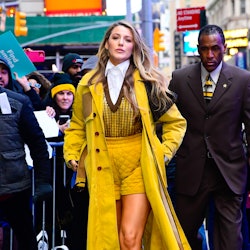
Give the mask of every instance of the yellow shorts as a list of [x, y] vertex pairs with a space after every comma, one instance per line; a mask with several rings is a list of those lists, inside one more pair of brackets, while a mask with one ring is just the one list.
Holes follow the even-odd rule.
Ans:
[[106, 138], [110, 157], [112, 165], [113, 171], [115, 191], [116, 200], [120, 199], [121, 195], [135, 194], [140, 193], [145, 193], [145, 189], [143, 180], [140, 160], [141, 152], [141, 143], [142, 141], [141, 134], [136, 134], [136, 135], [125, 137], [110, 137]]

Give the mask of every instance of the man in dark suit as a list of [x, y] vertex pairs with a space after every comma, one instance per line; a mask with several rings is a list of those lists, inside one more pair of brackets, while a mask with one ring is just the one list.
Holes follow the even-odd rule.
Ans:
[[[178, 95], [177, 104], [180, 111], [187, 121], [187, 130], [183, 142], [176, 155], [176, 212], [186, 235], [193, 250], [198, 250], [202, 249], [198, 235], [198, 231], [204, 220], [211, 198], [215, 207], [214, 222], [214, 250], [242, 250], [242, 236], [241, 232], [242, 216], [241, 208], [244, 194], [246, 190], [248, 158], [250, 151], [247, 147], [247, 156], [244, 150], [242, 136], [242, 124], [245, 124], [246, 137], [249, 146], [250, 134], [250, 72], [227, 64], [223, 60], [223, 56], [226, 51], [225, 37], [221, 28], [215, 25], [207, 25], [200, 30], [198, 40], [198, 50], [200, 55], [201, 63], [191, 65], [173, 72], [169, 88]], [[210, 87], [206, 89], [205, 84], [209, 73]]]

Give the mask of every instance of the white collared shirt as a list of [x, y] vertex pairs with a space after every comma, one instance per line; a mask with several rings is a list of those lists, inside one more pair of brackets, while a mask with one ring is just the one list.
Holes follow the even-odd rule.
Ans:
[[105, 71], [105, 76], [107, 76], [107, 79], [110, 97], [113, 104], [115, 104], [116, 103], [120, 93], [124, 80], [125, 75], [130, 63], [129, 59], [121, 63], [116, 66], [111, 63], [110, 60], [108, 60]]
[[216, 85], [217, 82], [219, 78], [220, 73], [222, 66], [222, 61], [215, 70], [209, 73], [205, 68], [202, 63], [201, 66], [201, 80], [204, 86], [206, 79], [207, 75], [210, 74], [210, 76], [214, 84]]

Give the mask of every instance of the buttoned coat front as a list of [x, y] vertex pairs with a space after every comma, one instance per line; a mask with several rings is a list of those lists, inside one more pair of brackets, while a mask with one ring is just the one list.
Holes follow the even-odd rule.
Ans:
[[[84, 154], [84, 166], [80, 165], [78, 172], [81, 173], [80, 168], [85, 167], [88, 181], [88, 186], [90, 195], [88, 225], [87, 250], [120, 250], [117, 227], [115, 195], [113, 175], [105, 138], [103, 119], [103, 99], [104, 91], [101, 83], [88, 86], [87, 82], [93, 71], [83, 77], [78, 86], [73, 108], [73, 114], [69, 129], [67, 129], [65, 133], [64, 154], [66, 162], [70, 160], [79, 160]], [[155, 132], [155, 126], [149, 106], [146, 92], [144, 84], [141, 79], [138, 72], [134, 73], [135, 86], [135, 93], [138, 105], [140, 109], [143, 127], [142, 134], [142, 142], [141, 163], [146, 192], [148, 198], [152, 208], [144, 235], [144, 249], [152, 250], [157, 248], [157, 250], [190, 249], [189, 245], [181, 228], [171, 205], [168, 206], [181, 241], [178, 245], [171, 223], [171, 219], [167, 215], [166, 209], [162, 200], [156, 167], [157, 164], [163, 181], [163, 189], [167, 187], [165, 170], [164, 155], [170, 160], [180, 145], [186, 129], [186, 122], [174, 104], [159, 120], [163, 125], [163, 145], [158, 139]], [[83, 181], [79, 173], [77, 181]]]

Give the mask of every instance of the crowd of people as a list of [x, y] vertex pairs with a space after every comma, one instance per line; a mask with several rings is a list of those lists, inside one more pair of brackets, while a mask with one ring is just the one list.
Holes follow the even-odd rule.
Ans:
[[[51, 247], [53, 236], [57, 247], [63, 243], [71, 250], [119, 249], [123, 250], [158, 249], [208, 250], [242, 250], [247, 250], [249, 244], [248, 221], [246, 214], [246, 201], [248, 189], [250, 114], [250, 72], [228, 64], [222, 60], [227, 48], [222, 28], [216, 25], [206, 25], [200, 29], [197, 44], [201, 62], [173, 71], [170, 83], [164, 74], [153, 64], [151, 51], [135, 27], [126, 21], [120, 21], [111, 25], [107, 30], [96, 54], [85, 61], [77, 53], [69, 53], [64, 56], [61, 71], [54, 74], [50, 80], [36, 70], [23, 77], [12, 71], [5, 59], [0, 57], [0, 163], [0, 217], [13, 228], [18, 250], [33, 250], [39, 248], [36, 236], [40, 231], [43, 221], [43, 202], [46, 202], [45, 230], [48, 234], [47, 244]], [[46, 110], [48, 116], [54, 119], [58, 126], [58, 136], [46, 139], [33, 111]], [[56, 149], [55, 161], [49, 158], [48, 143], [63, 142]], [[34, 166], [26, 166], [24, 145], [29, 147]], [[52, 230], [53, 211], [56, 213], [56, 230]], [[55, 190], [52, 189], [54, 168], [56, 169]], [[35, 186], [32, 194], [32, 171], [34, 171]], [[34, 219], [31, 210], [31, 200], [35, 205]], [[209, 238], [204, 234], [204, 220], [208, 231]], [[62, 242], [61, 230], [66, 233]], [[55, 191], [55, 209], [53, 205]]]
[[[76, 238], [75, 235], [86, 232], [87, 214], [88, 206], [81, 206], [88, 202], [88, 195], [87, 188], [84, 192], [78, 193], [85, 199], [76, 198], [78, 194], [71, 184], [71, 179], [74, 179], [73, 171], [68, 168], [63, 169], [64, 165], [63, 150], [62, 144], [56, 148], [56, 165], [53, 166], [54, 159], [49, 159], [48, 144], [55, 142], [63, 142], [64, 138], [64, 130], [68, 127], [72, 112], [72, 106], [77, 85], [81, 76], [94, 66], [94, 60], [89, 65], [88, 60], [82, 68], [84, 62], [78, 54], [72, 53], [64, 55], [62, 67], [65, 71], [56, 72], [50, 80], [37, 71], [32, 72], [26, 76], [19, 76], [16, 72], [12, 72], [8, 64], [4, 58], [0, 58], [0, 83], [1, 93], [7, 93], [7, 100], [1, 98], [1, 144], [1, 155], [6, 156], [1, 158], [2, 164], [7, 164], [0, 172], [4, 173], [5, 169], [15, 161], [20, 164], [19, 171], [15, 170], [16, 165], [12, 166], [9, 176], [0, 175], [7, 180], [1, 183], [0, 216], [1, 225], [9, 223], [14, 232], [14, 238], [17, 242], [12, 243], [18, 249], [32, 250], [38, 247], [36, 235], [42, 230], [43, 216], [43, 201], [46, 200], [46, 205], [45, 226], [47, 247], [52, 246], [52, 233], [56, 233], [54, 245], [62, 245], [61, 230], [66, 230], [66, 243], [69, 249], [83, 249], [87, 238], [82, 237]], [[58, 125], [58, 136], [51, 138], [45, 138], [43, 132], [34, 115], [34, 111], [39, 111], [46, 110], [48, 116], [55, 119]], [[56, 167], [56, 188], [55, 192], [56, 202], [56, 228], [55, 232], [52, 231], [53, 199], [52, 193], [53, 177], [53, 167]], [[32, 166], [28, 166], [25, 162], [25, 157], [24, 144], [28, 145], [34, 165], [35, 192], [32, 198]], [[81, 223], [74, 215], [79, 207], [85, 209], [82, 219], [86, 221]], [[13, 132], [10, 129], [10, 135], [5, 135], [7, 139], [3, 138], [4, 129], [9, 129], [10, 125], [14, 127]], [[5, 101], [11, 107], [5, 115], [2, 105]], [[32, 218], [31, 201], [35, 204], [35, 209], [34, 218]], [[10, 243], [6, 239], [1, 245], [7, 249]], [[8, 181], [12, 170], [17, 173]], [[64, 121], [59, 119], [63, 116], [69, 117]], [[24, 225], [27, 230], [23, 230]], [[23, 170], [22, 178], [20, 175]], [[9, 143], [13, 140], [12, 144]]]

